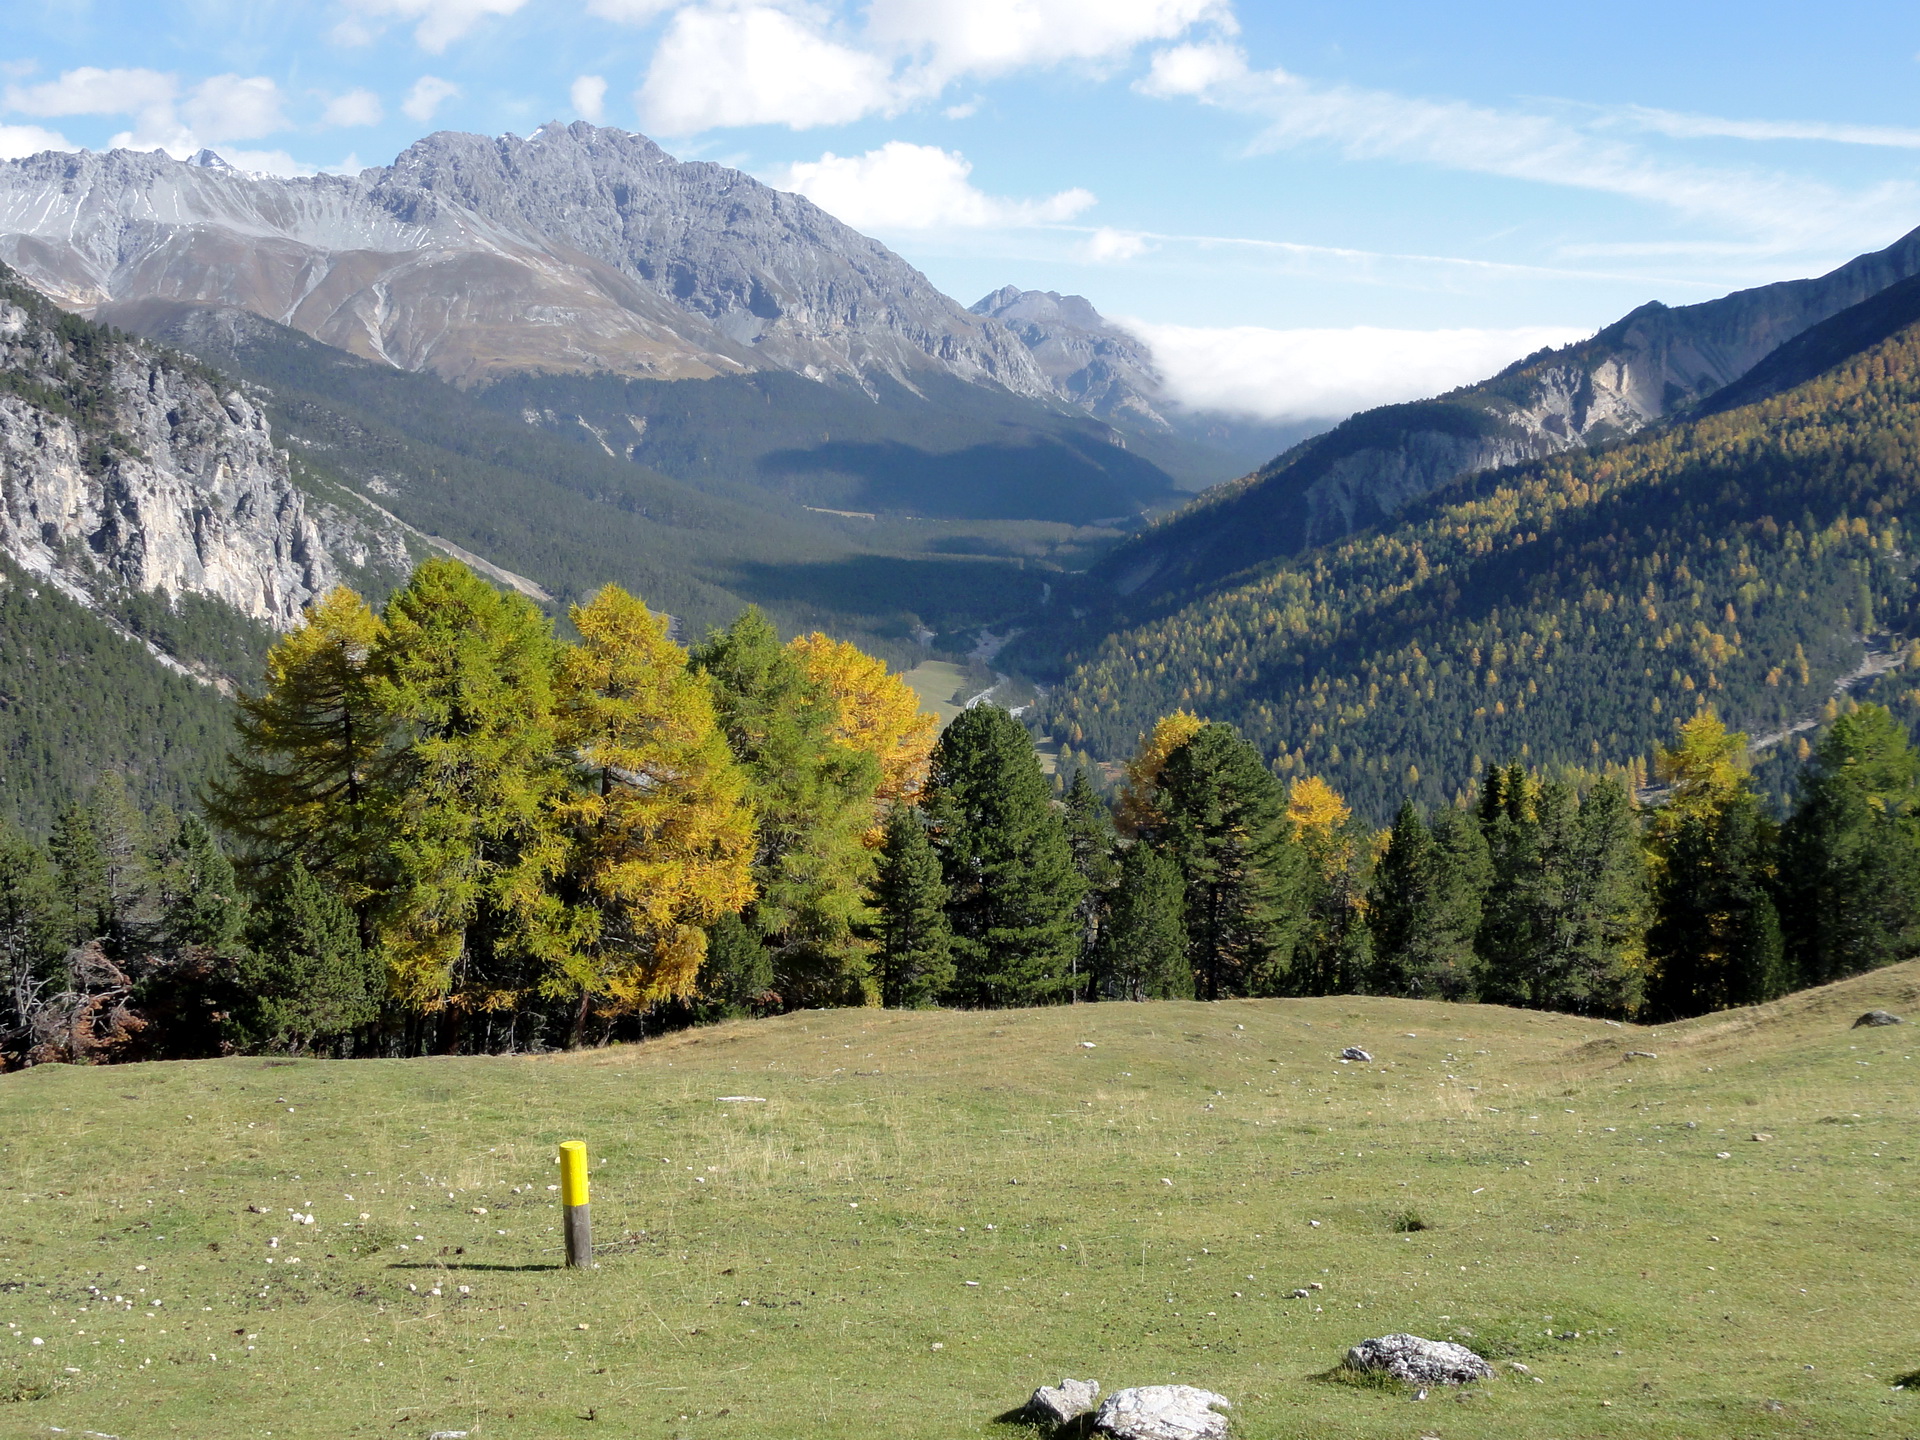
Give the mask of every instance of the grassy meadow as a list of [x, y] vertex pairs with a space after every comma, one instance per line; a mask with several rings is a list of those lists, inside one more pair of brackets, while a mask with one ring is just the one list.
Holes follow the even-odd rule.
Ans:
[[[1040, 1382], [1194, 1383], [1231, 1397], [1237, 1436], [1568, 1440], [1920, 1435], [1920, 1393], [1891, 1386], [1920, 1365], [1915, 1028], [1848, 1029], [1872, 1004], [1920, 1017], [1919, 961], [1765, 1007], [1654, 1029], [1487, 1007], [1354, 998], [1134, 1005], [985, 1013], [817, 1011], [690, 1032], [638, 1046], [558, 1056], [338, 1063], [247, 1058], [115, 1068], [42, 1067], [0, 1079], [0, 1436], [346, 1437], [469, 1431], [476, 1440], [582, 1437], [1004, 1437], [1027, 1433], [999, 1418]], [[1503, 1364], [1499, 1380], [1427, 1397], [1322, 1378], [1354, 1341], [1395, 1330], [1462, 1339]], [[599, 1269], [562, 1271], [553, 1148], [568, 1137], [591, 1145]], [[1338, 1063], [1349, 1043], [1372, 1050], [1374, 1064]]]

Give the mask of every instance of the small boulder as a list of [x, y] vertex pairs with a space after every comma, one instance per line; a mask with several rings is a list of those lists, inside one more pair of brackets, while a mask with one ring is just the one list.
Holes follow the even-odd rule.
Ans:
[[1905, 1023], [1902, 1018], [1880, 1009], [1874, 1009], [1868, 1011], [1856, 1020], [1851, 1028], [1888, 1026]]
[[1351, 1348], [1342, 1364], [1357, 1371], [1383, 1373], [1410, 1385], [1454, 1385], [1492, 1377], [1494, 1370], [1488, 1362], [1461, 1344], [1445, 1341], [1436, 1341], [1401, 1333], [1366, 1340]]
[[1630, 1050], [1625, 1053], [1624, 1058], [1629, 1061], [1639, 1059], [1658, 1059], [1657, 1053], [1639, 1050]]
[[1352, 1061], [1370, 1062], [1373, 1058], [1371, 1054], [1359, 1046], [1349, 1046], [1341, 1052], [1339, 1058]]
[[1034, 1392], [1027, 1406], [1027, 1415], [1042, 1424], [1057, 1427], [1066, 1425], [1094, 1409], [1098, 1403], [1100, 1388], [1098, 1380], [1063, 1378], [1058, 1387], [1043, 1386]]
[[1214, 1407], [1231, 1408], [1230, 1402], [1220, 1395], [1184, 1384], [1128, 1388], [1112, 1393], [1100, 1407], [1095, 1422], [1096, 1431], [1120, 1440], [1226, 1440], [1229, 1420]]

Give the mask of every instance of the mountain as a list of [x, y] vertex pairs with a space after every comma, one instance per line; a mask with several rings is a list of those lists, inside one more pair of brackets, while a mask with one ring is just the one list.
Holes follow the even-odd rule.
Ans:
[[1205, 591], [1246, 569], [1391, 519], [1405, 506], [1455, 478], [1623, 438], [1696, 406], [1803, 331], [1920, 272], [1920, 229], [1884, 250], [1859, 257], [1823, 277], [1767, 285], [1687, 307], [1645, 304], [1585, 341], [1528, 357], [1487, 381], [1429, 400], [1367, 410], [1285, 452], [1242, 481], [1223, 486], [1116, 550], [1097, 567], [1080, 603], [1099, 606], [1120, 597], [1127, 613]]
[[104, 766], [122, 770], [148, 800], [184, 803], [226, 742], [224, 689], [255, 678], [270, 634], [295, 622], [303, 606], [337, 583], [348, 582], [379, 593], [405, 573], [418, 542], [401, 525], [345, 490], [299, 472], [251, 396], [201, 364], [63, 313], [0, 266], [0, 810], [40, 828]]
[[470, 384], [506, 371], [601, 372], [657, 378], [704, 378], [769, 368], [856, 381], [939, 373], [1037, 398], [1053, 393], [1025, 349], [1001, 327], [968, 314], [895, 254], [799, 198], [712, 162], [678, 162], [644, 136], [578, 123], [546, 125], [527, 139], [438, 132], [415, 143], [391, 164], [351, 176], [275, 177], [150, 153], [45, 153], [0, 165], [0, 256], [66, 307], [87, 312], [103, 304], [153, 298], [244, 308], [360, 356]]
[[1182, 707], [1237, 724], [1288, 774], [1321, 773], [1380, 822], [1409, 794], [1430, 805], [1455, 800], [1484, 764], [1516, 757], [1561, 770], [1642, 765], [1678, 722], [1708, 704], [1733, 726], [1778, 740], [1828, 715], [1839, 691], [1876, 675], [1911, 704], [1920, 655], [1914, 528], [1920, 521], [1920, 322], [1912, 283], [1895, 285], [1809, 330], [1765, 365], [1774, 380], [1736, 407], [1679, 419], [1627, 440], [1459, 479], [1409, 504], [1388, 524], [1244, 571], [1233, 583], [1089, 644], [1047, 703], [1045, 720], [1068, 745], [1108, 758], [1122, 757], [1157, 716]]

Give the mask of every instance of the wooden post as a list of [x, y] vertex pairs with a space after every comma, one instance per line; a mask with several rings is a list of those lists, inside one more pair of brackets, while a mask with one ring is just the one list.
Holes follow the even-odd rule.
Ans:
[[567, 1263], [568, 1268], [591, 1268], [593, 1264], [587, 1150], [584, 1141], [567, 1141], [559, 1146], [559, 1157]]

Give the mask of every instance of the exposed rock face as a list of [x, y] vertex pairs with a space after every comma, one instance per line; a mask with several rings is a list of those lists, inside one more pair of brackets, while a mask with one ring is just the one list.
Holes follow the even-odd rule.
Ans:
[[1183, 1384], [1129, 1388], [1114, 1392], [1101, 1406], [1095, 1420], [1096, 1431], [1123, 1440], [1223, 1440], [1228, 1434], [1228, 1419], [1214, 1407], [1231, 1409], [1230, 1402], [1218, 1394]]
[[1789, 339], [1920, 272], [1920, 230], [1884, 250], [1859, 257], [1825, 276], [1764, 286], [1688, 307], [1642, 306], [1584, 342], [1529, 357], [1487, 381], [1432, 400], [1365, 411], [1285, 452], [1242, 482], [1218, 490], [1167, 524], [1116, 552], [1093, 572], [1118, 594], [1158, 593], [1223, 577], [1384, 520], [1411, 502], [1456, 478], [1626, 436], [1697, 403], [1743, 376]]
[[0, 165], [0, 256], [69, 309], [150, 298], [239, 306], [360, 355], [467, 383], [509, 370], [605, 371], [672, 380], [780, 367], [817, 377], [944, 372], [1038, 398], [1054, 392], [1027, 349], [997, 322], [968, 314], [899, 257], [805, 201], [716, 163], [680, 163], [644, 137], [581, 123], [545, 126], [528, 139], [439, 132], [414, 144], [391, 165], [348, 177], [279, 178], [134, 152], [43, 154]]
[[1042, 1424], [1054, 1427], [1063, 1426], [1094, 1410], [1098, 1402], [1100, 1387], [1096, 1379], [1080, 1380], [1064, 1377], [1058, 1387], [1039, 1387], [1033, 1394], [1026, 1408], [1028, 1415]]
[[279, 629], [293, 624], [306, 604], [340, 580], [346, 567], [404, 566], [408, 553], [397, 532], [310, 499], [294, 486], [286, 455], [275, 449], [263, 414], [246, 396], [197, 366], [140, 343], [112, 339], [90, 326], [60, 328], [51, 305], [0, 269], [0, 551], [85, 602], [119, 589], [207, 596]]
[[1342, 1364], [1353, 1370], [1384, 1373], [1404, 1383], [1416, 1385], [1455, 1385], [1492, 1377], [1493, 1366], [1466, 1347], [1452, 1342], [1429, 1340], [1409, 1334], [1399, 1333], [1366, 1340], [1351, 1348]]
[[1059, 394], [1102, 418], [1123, 420], [1165, 431], [1173, 429], [1160, 407], [1161, 379], [1146, 343], [1108, 322], [1084, 297], [1020, 289], [1009, 284], [968, 307], [971, 313], [1002, 321], [1032, 353], [1036, 365]]

